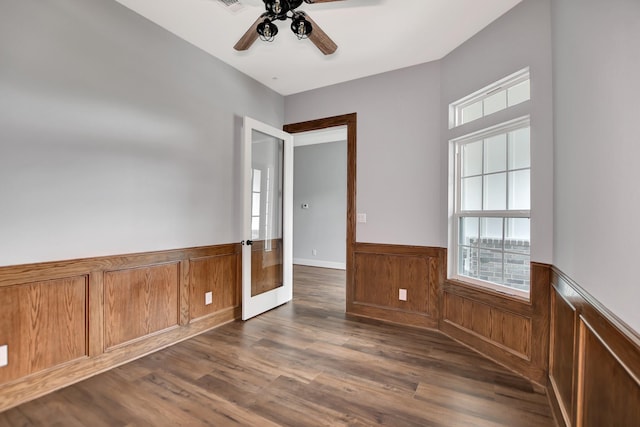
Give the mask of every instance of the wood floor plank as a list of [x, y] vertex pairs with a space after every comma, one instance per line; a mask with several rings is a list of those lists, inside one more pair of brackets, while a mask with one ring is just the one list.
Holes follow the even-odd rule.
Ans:
[[554, 425], [545, 395], [525, 379], [507, 370], [438, 332], [405, 327], [345, 315], [345, 271], [296, 266], [294, 270], [294, 298], [292, 302], [245, 322], [233, 322], [183, 342], [0, 414], [0, 426], [197, 426], [204, 425], [227, 426], [412, 426], [545, 427]]

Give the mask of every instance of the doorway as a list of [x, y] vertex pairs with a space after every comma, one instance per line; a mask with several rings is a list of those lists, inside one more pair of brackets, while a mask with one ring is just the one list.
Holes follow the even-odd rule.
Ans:
[[350, 312], [350, 307], [353, 301], [354, 257], [354, 250], [356, 238], [356, 147], [357, 113], [349, 114], [285, 125], [282, 129], [286, 132], [294, 135], [298, 133], [321, 130], [343, 126], [346, 126], [347, 132], [346, 138], [347, 142], [347, 190], [345, 256], [346, 266], [346, 311]]
[[293, 264], [343, 270], [346, 270], [346, 221], [347, 155], [346, 126], [294, 134], [293, 233]]

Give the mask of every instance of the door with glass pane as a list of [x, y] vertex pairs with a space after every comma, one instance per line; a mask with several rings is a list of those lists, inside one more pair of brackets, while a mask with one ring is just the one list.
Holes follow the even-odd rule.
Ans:
[[243, 252], [242, 317], [245, 320], [292, 300], [292, 190], [293, 168], [293, 140], [291, 135], [245, 116], [244, 121], [244, 148], [243, 152], [244, 176], [243, 184], [244, 198], [243, 220], [244, 228]]

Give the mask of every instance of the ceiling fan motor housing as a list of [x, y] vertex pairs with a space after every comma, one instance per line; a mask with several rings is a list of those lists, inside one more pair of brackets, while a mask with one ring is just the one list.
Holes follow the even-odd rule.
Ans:
[[265, 4], [265, 8], [267, 12], [274, 19], [284, 20], [288, 18], [287, 17], [288, 12], [292, 11], [298, 7], [303, 3], [303, 0], [263, 0]]

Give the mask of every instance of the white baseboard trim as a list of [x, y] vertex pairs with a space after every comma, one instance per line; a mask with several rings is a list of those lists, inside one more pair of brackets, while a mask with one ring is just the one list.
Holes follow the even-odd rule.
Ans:
[[336, 262], [317, 260], [308, 259], [294, 258], [293, 260], [293, 264], [309, 266], [325, 268], [334, 269], [346, 270], [346, 263]]

